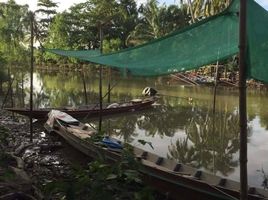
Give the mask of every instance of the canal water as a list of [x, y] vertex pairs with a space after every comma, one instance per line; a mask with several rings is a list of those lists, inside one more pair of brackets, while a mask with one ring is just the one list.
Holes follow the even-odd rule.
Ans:
[[[131, 114], [132, 113], [123, 114], [103, 119], [103, 130], [108, 134], [135, 145], [146, 150], [205, 171], [239, 181], [239, 143], [238, 88], [218, 88], [216, 100], [215, 113], [213, 113], [213, 88], [204, 86], [188, 86], [182, 85], [168, 77], [154, 78], [132, 78], [113, 75], [110, 85], [115, 86], [111, 94], [111, 102], [125, 101], [141, 97], [142, 89], [149, 85], [159, 91], [158, 105], [153, 109]], [[51, 107], [85, 105], [86, 101], [83, 82], [85, 82], [87, 93], [87, 103], [98, 103], [98, 74], [86, 73], [84, 80], [80, 72], [70, 72], [60, 73], [39, 71], [34, 74], [34, 107]], [[261, 187], [265, 176], [268, 171], [268, 103], [268, 93], [264, 91], [249, 89], [247, 106], [248, 110], [248, 165], [249, 185]], [[13, 92], [16, 97], [14, 101], [15, 106], [29, 105], [29, 76], [24, 76], [23, 90], [19, 74]], [[108, 77], [104, 76], [103, 83], [103, 94], [107, 92]], [[80, 119], [84, 122], [90, 123], [94, 126], [98, 126], [98, 120], [86, 119]], [[144, 140], [146, 144], [141, 144], [138, 140]]]

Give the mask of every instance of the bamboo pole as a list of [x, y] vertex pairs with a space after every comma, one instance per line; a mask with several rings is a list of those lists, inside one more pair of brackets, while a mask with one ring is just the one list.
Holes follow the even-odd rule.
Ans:
[[[11, 106], [13, 109], [14, 105], [13, 90], [13, 89], [12, 85], [15, 80], [15, 78], [14, 78], [12, 74], [11, 76], [11, 66], [9, 66], [9, 73], [8, 71], [9, 75], [9, 81], [10, 87], [9, 85], [10, 89], [10, 98]], [[12, 113], [13, 118], [14, 117], [14, 113]]]
[[248, 192], [247, 166], [247, 123], [246, 90], [246, 34], [247, 36], [246, 31], [247, 30], [246, 23], [246, 16], [247, 4], [246, 0], [240, 0], [240, 4], [239, 21], [240, 19], [239, 28], [239, 83], [239, 112], [240, 140], [240, 193], [240, 199], [243, 200], [247, 200]]
[[213, 115], [215, 114], [216, 102], [217, 88], [219, 76], [219, 67], [218, 63], [219, 63], [217, 60], [216, 70], [214, 78], [215, 79], [214, 82], [214, 93], [213, 97], [214, 95], [213, 100]]
[[[100, 105], [99, 118], [99, 132], [101, 132], [102, 128], [102, 104], [103, 100], [102, 95], [102, 67], [100, 64], [99, 69], [99, 105], [100, 103], [99, 107]], [[100, 51], [102, 55], [102, 49], [103, 37], [103, 33], [101, 25], [100, 26], [99, 30], [100, 32], [99, 31], [100, 37]]]
[[31, 29], [31, 38], [30, 42], [31, 54], [31, 60], [30, 77], [30, 140], [32, 143], [33, 139], [33, 126], [32, 121], [33, 117], [32, 119], [33, 102], [33, 64], [34, 60], [33, 55], [34, 51], [33, 46], [33, 41], [34, 37], [33, 32], [34, 15], [31, 11], [30, 13]]
[[21, 91], [22, 103], [22, 107], [26, 106], [25, 105], [24, 102], [24, 76], [22, 71], [21, 79], [22, 83], [21, 81]]
[[85, 75], [84, 68], [82, 70], [82, 77], [84, 90], [85, 104], [88, 105], [87, 89], [86, 86]]
[[110, 95], [111, 89], [111, 68], [109, 68], [108, 71], [108, 100], [107, 98], [108, 103], [110, 103], [110, 99], [111, 93]]

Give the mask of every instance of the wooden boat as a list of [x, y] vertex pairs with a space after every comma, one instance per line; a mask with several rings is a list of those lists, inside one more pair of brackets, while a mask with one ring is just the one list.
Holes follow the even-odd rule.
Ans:
[[[80, 118], [85, 117], [89, 118], [98, 117], [99, 115], [100, 110], [98, 105], [93, 105], [91, 106], [82, 106], [75, 108], [71, 107], [57, 108], [47, 108], [33, 109], [32, 113], [32, 117], [36, 119], [45, 119], [47, 118], [47, 114], [53, 109], [61, 110], [74, 117]], [[155, 99], [153, 98], [148, 98], [144, 99], [134, 99], [129, 102], [121, 103], [115, 103], [103, 105], [102, 114], [103, 116], [120, 113], [137, 111], [142, 110], [148, 108], [150, 108], [155, 101]], [[30, 117], [30, 109], [28, 108], [5, 108], [5, 110], [6, 110]]]
[[[146, 182], [166, 194], [172, 199], [192, 199], [190, 200], [198, 199], [213, 200], [217, 199], [228, 200], [239, 199], [239, 195], [240, 183], [238, 182], [210, 174], [176, 162], [145, 151], [137, 147], [133, 147], [133, 152], [138, 162], [142, 163], [139, 170]], [[95, 158], [100, 155], [104, 156], [107, 162], [113, 163], [120, 160], [122, 150], [109, 147], [96, 144], [89, 140], [92, 135], [96, 133], [92, 128], [82, 123], [63, 112], [53, 110], [49, 113], [49, 117], [45, 125], [45, 129], [49, 132], [55, 132], [61, 136], [71, 145], [86, 155]], [[248, 193], [248, 199], [251, 200], [268, 199], [268, 191], [262, 189], [250, 187]]]

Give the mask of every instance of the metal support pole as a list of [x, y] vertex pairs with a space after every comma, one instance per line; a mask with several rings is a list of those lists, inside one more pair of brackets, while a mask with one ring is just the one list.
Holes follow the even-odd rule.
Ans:
[[247, 104], [246, 97], [246, 42], [247, 44], [246, 37], [247, 36], [246, 29], [247, 31], [246, 22], [247, 0], [240, 0], [240, 14], [239, 12], [240, 23], [239, 30], [240, 28], [239, 41], [239, 116], [240, 122], [239, 120], [240, 130], [240, 193], [241, 191], [240, 198], [242, 200], [247, 200], [248, 194], [248, 190], [247, 167], [247, 111], [246, 102]]

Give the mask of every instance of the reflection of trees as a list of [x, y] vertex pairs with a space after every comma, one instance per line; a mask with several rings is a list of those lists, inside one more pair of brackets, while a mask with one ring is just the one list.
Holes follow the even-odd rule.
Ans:
[[158, 106], [156, 109], [147, 110], [134, 114], [126, 113], [128, 114], [121, 114], [117, 116], [113, 116], [112, 118], [108, 119], [104, 119], [103, 124], [103, 129], [107, 134], [110, 133], [113, 135], [120, 137], [127, 142], [132, 142], [134, 138], [137, 138], [139, 134], [136, 130], [137, 126], [141, 130], [145, 131], [145, 134], [153, 138], [157, 133], [161, 136], [165, 136], [172, 137], [178, 129], [184, 129], [185, 124], [186, 124], [188, 119], [192, 116], [193, 112], [191, 107], [184, 106], [180, 107], [162, 106]]
[[180, 128], [183, 129], [184, 126], [187, 120], [191, 115], [191, 110], [189, 107], [183, 106], [179, 107], [163, 106], [159, 106], [159, 107], [146, 114], [146, 115], [137, 122], [138, 128], [146, 130], [146, 135], [155, 136], [157, 133], [161, 136], [167, 136], [171, 137], [175, 135], [176, 130]]
[[261, 127], [266, 128], [264, 129], [268, 130], [268, 118], [267, 109], [268, 107], [266, 101], [263, 102], [258, 104], [259, 106], [258, 110], [259, 110], [258, 112], [260, 120]]
[[[80, 77], [79, 74], [73, 75], [75, 74], [59, 74], [61, 73], [54, 75], [42, 75], [39, 77], [41, 78], [44, 85], [44, 89], [45, 87], [44, 93], [49, 96], [49, 99], [50, 106], [56, 107], [67, 106], [72, 106], [81, 105], [85, 104], [84, 89], [82, 86], [82, 82]], [[89, 101], [93, 101], [96, 102], [97, 96], [96, 92], [92, 94], [89, 94]]]
[[132, 143], [131, 142], [135, 139], [133, 138], [138, 136], [138, 133], [135, 132], [136, 128], [136, 124], [138, 119], [140, 116], [141, 115], [132, 114], [127, 115], [129, 116], [120, 115], [112, 119], [107, 119], [103, 121], [103, 129], [107, 135], [109, 133], [115, 136], [121, 137], [124, 142]]
[[214, 118], [212, 112], [205, 113], [201, 110], [196, 110], [195, 115], [191, 118], [186, 126], [186, 138], [178, 140], [175, 145], [173, 143], [169, 148], [169, 152], [168, 157], [175, 159], [186, 164], [190, 164], [193, 166], [198, 168], [203, 167], [208, 170], [216, 172], [219, 171], [223, 174], [226, 175], [234, 170], [234, 167], [238, 166], [238, 161], [233, 159], [233, 155], [238, 151], [239, 147], [239, 138], [238, 113], [216, 112]]

